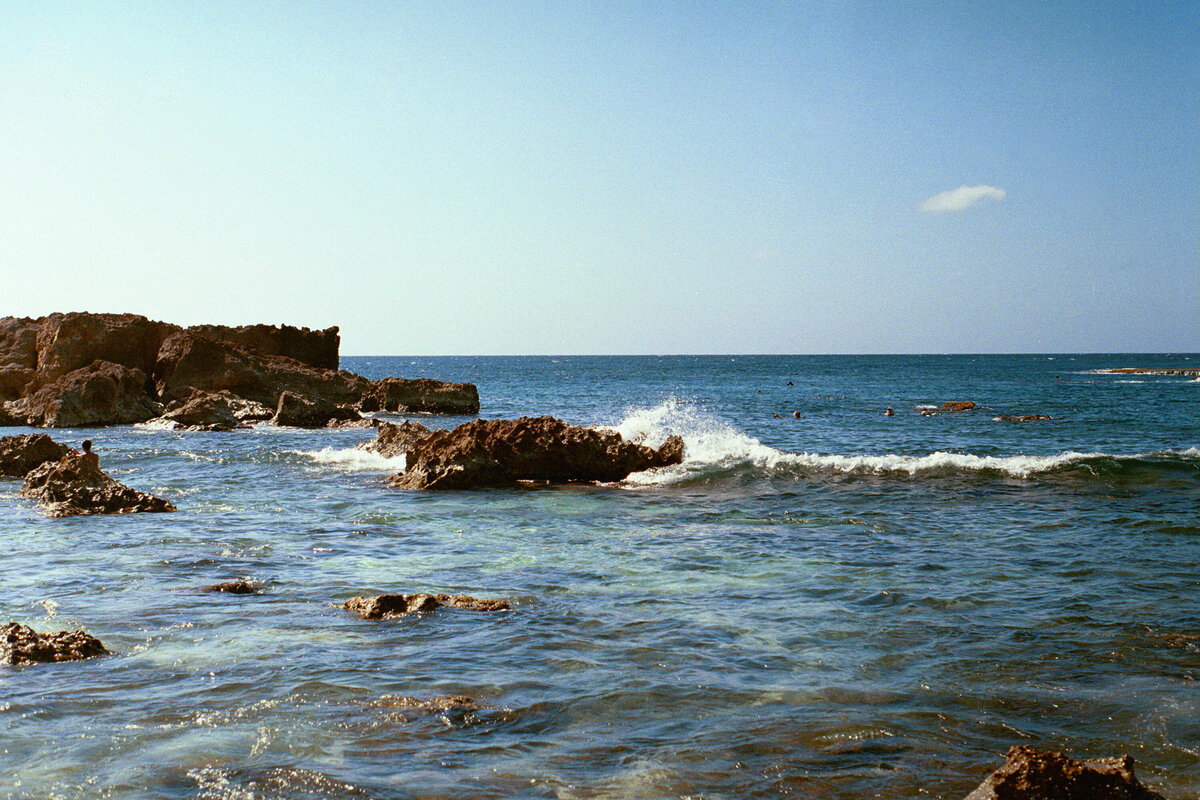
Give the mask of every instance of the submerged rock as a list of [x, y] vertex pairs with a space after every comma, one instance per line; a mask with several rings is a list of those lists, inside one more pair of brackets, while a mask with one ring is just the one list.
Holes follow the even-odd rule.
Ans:
[[378, 427], [376, 439], [358, 445], [357, 449], [375, 453], [388, 458], [396, 458], [404, 454], [415, 444], [421, 441], [432, 433], [429, 428], [419, 423], [406, 421], [399, 425], [380, 420]]
[[264, 592], [256, 583], [243, 579], [238, 580], [210, 585], [201, 588], [202, 592], [223, 593], [242, 595], [258, 595]]
[[1056, 752], [1044, 751], [1028, 745], [1012, 747], [1007, 753], [1005, 764], [992, 773], [982, 784], [969, 794], [965, 800], [1164, 800], [1163, 796], [1143, 786], [1134, 775], [1132, 758], [1128, 756], [1079, 761]]
[[939, 408], [944, 411], [966, 411], [976, 408], [976, 404], [972, 401], [949, 401], [941, 404]]
[[1050, 415], [1045, 414], [1027, 415], [1019, 416], [1000, 414], [994, 420], [1018, 423], [1024, 423], [1036, 421], [1044, 421], [1053, 419]]
[[388, 619], [416, 613], [425, 613], [444, 606], [482, 611], [509, 610], [510, 604], [504, 600], [482, 600], [465, 595], [415, 593], [406, 595], [402, 594], [386, 594], [373, 597], [354, 597], [344, 603], [343, 608], [353, 612], [365, 619]]
[[18, 665], [79, 660], [110, 654], [100, 640], [82, 630], [43, 634], [17, 623], [9, 623], [0, 629], [0, 664]]
[[81, 453], [70, 451], [57, 461], [44, 463], [26, 475], [21, 494], [38, 500], [50, 516], [57, 517], [80, 515], [176, 511], [175, 506], [168, 501], [133, 489], [118, 482], [84, 460]]
[[618, 433], [572, 425], [552, 417], [522, 418], [515, 420], [474, 420], [449, 431], [439, 430], [409, 444], [406, 457], [407, 471], [388, 479], [391, 485], [409, 489], [462, 489], [513, 485], [519, 481], [536, 481], [552, 483], [600, 482], [620, 481], [634, 472], [681, 463], [683, 456], [682, 439], [673, 436], [657, 451], [646, 446], [625, 441]]
[[14, 436], [0, 437], [0, 478], [22, 478], [29, 472], [44, 463], [61, 459], [70, 450], [67, 446], [53, 441], [48, 434], [27, 434]]

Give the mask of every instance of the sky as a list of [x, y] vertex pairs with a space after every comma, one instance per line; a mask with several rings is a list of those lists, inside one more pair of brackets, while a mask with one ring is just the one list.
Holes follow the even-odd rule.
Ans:
[[0, 315], [38, 316], [56, 311], [131, 312], [176, 323], [339, 325], [343, 355], [761, 353], [1200, 352], [1200, 3], [1193, 2], [522, 2], [12, 2], [0, 2]]

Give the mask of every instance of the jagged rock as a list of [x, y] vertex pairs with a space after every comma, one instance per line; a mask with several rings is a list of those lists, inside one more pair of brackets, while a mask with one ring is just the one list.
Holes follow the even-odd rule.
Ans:
[[413, 444], [422, 440], [433, 432], [421, 423], [406, 421], [399, 425], [382, 421], [378, 425], [376, 439], [358, 445], [357, 449], [375, 453], [388, 458], [396, 458], [407, 452]]
[[941, 403], [940, 410], [947, 411], [964, 411], [976, 408], [976, 404], [972, 401], [950, 401]]
[[510, 608], [509, 602], [502, 600], [482, 600], [465, 595], [415, 593], [406, 595], [402, 594], [386, 594], [373, 597], [354, 597], [344, 603], [342, 607], [357, 614], [366, 619], [389, 619], [409, 614], [429, 612], [443, 606], [483, 611], [506, 610]]
[[271, 421], [273, 425], [307, 428], [324, 428], [335, 422], [361, 420], [359, 412], [352, 408], [322, 399], [311, 400], [289, 391], [285, 391], [280, 396], [276, 412]]
[[340, 343], [339, 328], [335, 326], [322, 330], [311, 330], [307, 327], [277, 326], [259, 324], [246, 326], [196, 325], [186, 329], [189, 333], [226, 342], [240, 349], [262, 356], [283, 356], [318, 369], [337, 370], [339, 366], [339, 349]]
[[82, 311], [63, 314], [52, 314], [42, 319], [37, 337], [37, 365], [38, 381], [45, 384], [101, 360], [141, 371], [144, 376], [152, 373], [159, 347], [163, 339], [179, 327], [134, 314], [93, 314]]
[[146, 394], [147, 376], [139, 369], [106, 361], [94, 361], [87, 366], [65, 374], [28, 396], [7, 405], [9, 412], [25, 420], [28, 425], [48, 427], [85, 427], [144, 422], [159, 415], [163, 407]]
[[410, 443], [406, 458], [407, 471], [389, 479], [390, 485], [411, 489], [459, 489], [511, 485], [518, 481], [535, 481], [557, 483], [620, 481], [633, 472], [679, 463], [682, 459], [682, 442], [673, 436], [657, 452], [646, 446], [624, 441], [619, 433], [571, 425], [552, 417], [522, 418], [515, 420], [473, 420], [450, 431], [438, 430], [418, 441]]
[[1165, 800], [1161, 795], [1145, 787], [1134, 775], [1132, 758], [1128, 755], [1084, 761], [1078, 761], [1056, 752], [1044, 751], [1028, 745], [1012, 747], [1006, 754], [1006, 761], [964, 800]]
[[172, 423], [186, 430], [199, 431], [228, 431], [246, 427], [235, 414], [233, 397], [228, 393], [212, 393], [196, 390], [184, 401], [178, 401], [170, 405], [160, 419]]
[[258, 595], [263, 593], [261, 588], [257, 585], [245, 579], [240, 579], [235, 581], [220, 583], [206, 586], [201, 588], [202, 592], [225, 593], [243, 595]]
[[81, 630], [44, 634], [17, 623], [9, 623], [0, 629], [0, 664], [19, 665], [80, 660], [110, 654], [100, 640]]
[[406, 413], [436, 413], [466, 415], [478, 414], [480, 407], [478, 392], [475, 385], [468, 383], [450, 383], [429, 379], [406, 379], [391, 377], [377, 381], [362, 397], [360, 408], [366, 412], [384, 411]]
[[87, 463], [78, 452], [70, 451], [58, 461], [45, 463], [28, 473], [21, 491], [21, 495], [39, 500], [49, 516], [58, 517], [77, 515], [176, 511], [175, 506], [168, 501], [133, 489], [116, 481], [97, 468]]
[[0, 365], [0, 402], [15, 400], [27, 394], [29, 388], [33, 383], [37, 373], [34, 369], [19, 366], [7, 365]]
[[53, 441], [47, 434], [27, 434], [14, 436], [0, 437], [0, 478], [23, 478], [27, 473], [46, 462], [59, 461], [68, 451], [69, 447]]
[[1053, 419], [1050, 415], [1042, 414], [1017, 416], [1001, 414], [995, 418], [998, 421], [1003, 421], [1019, 423], [1024, 423], [1036, 421], [1044, 421]]

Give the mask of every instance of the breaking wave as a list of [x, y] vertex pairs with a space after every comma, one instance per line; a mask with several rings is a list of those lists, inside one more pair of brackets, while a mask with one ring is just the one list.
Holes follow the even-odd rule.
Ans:
[[802, 477], [830, 473], [871, 475], [949, 475], [986, 474], [1025, 479], [1048, 475], [1071, 474], [1083, 477], [1178, 471], [1200, 478], [1200, 448], [1133, 455], [1114, 455], [1105, 453], [1068, 451], [1049, 455], [984, 456], [967, 453], [937, 451], [921, 455], [792, 453], [773, 448], [688, 404], [670, 400], [651, 408], [636, 410], [612, 428], [626, 439], [657, 447], [671, 434], [682, 436], [685, 444], [684, 462], [679, 466], [633, 474], [624, 483], [630, 486], [671, 485], [728, 474], [753, 474], [763, 477]]
[[294, 455], [299, 456], [315, 466], [328, 467], [345, 472], [404, 472], [406, 464], [405, 457], [388, 458], [377, 453], [350, 448], [340, 449], [327, 447], [320, 450], [310, 451], [292, 451]]

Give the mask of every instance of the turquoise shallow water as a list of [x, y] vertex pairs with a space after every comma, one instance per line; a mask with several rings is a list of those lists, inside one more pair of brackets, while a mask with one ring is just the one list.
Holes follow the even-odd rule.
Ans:
[[[0, 483], [0, 616], [48, 631], [84, 625], [116, 654], [83, 663], [0, 669], [0, 798], [749, 798], [962, 798], [1014, 744], [1031, 743], [1086, 757], [1131, 752], [1143, 778], [1172, 798], [1200, 798], [1200, 414], [1200, 384], [1186, 379], [1095, 374], [1117, 366], [1200, 366], [1200, 356], [1054, 356], [965, 357], [344, 358], [343, 366], [368, 376], [430, 376], [478, 383], [485, 417], [549, 414], [656, 440], [681, 432], [689, 448], [684, 465], [610, 486], [423, 494], [388, 489], [380, 480], [403, 465], [352, 451], [371, 431], [300, 431], [265, 427], [229, 434], [182, 433], [133, 427], [51, 432], [64, 443], [92, 437], [113, 477], [176, 502], [178, 514], [50, 520], [17, 496], [18, 482]], [[354, 594], [422, 590], [460, 592], [512, 601], [511, 612], [440, 611], [420, 619], [367, 623], [337, 608]], [[398, 708], [387, 697], [469, 694], [483, 709], [425, 714]], [[196, 587], [244, 576], [264, 583], [263, 596], [201, 594]], [[984, 408], [924, 418], [919, 406], [969, 398]], [[1053, 421], [1018, 425], [993, 420], [998, 413], [1051, 413]], [[424, 418], [449, 427], [462, 419]]]

